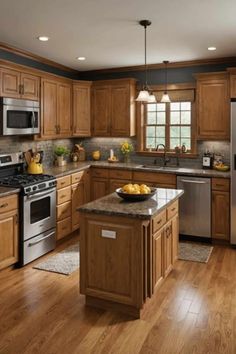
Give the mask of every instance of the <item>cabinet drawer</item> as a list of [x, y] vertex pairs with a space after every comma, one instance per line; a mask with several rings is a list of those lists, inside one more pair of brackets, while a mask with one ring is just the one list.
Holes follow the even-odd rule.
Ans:
[[113, 179], [124, 179], [131, 180], [132, 178], [132, 172], [130, 171], [124, 170], [120, 170], [116, 169], [118, 170], [110, 170], [110, 178]]
[[92, 169], [92, 176], [95, 177], [107, 178], [109, 177], [109, 173], [108, 169]]
[[144, 172], [134, 172], [133, 176], [133, 180], [136, 182], [136, 181], [151, 182], [153, 183], [163, 185], [161, 184], [175, 186], [176, 184], [176, 175], [174, 174], [159, 173], [153, 172], [148, 172], [150, 173]]
[[18, 195], [11, 195], [9, 196], [0, 198], [0, 213], [4, 213], [9, 211], [14, 210], [18, 208]]
[[174, 215], [178, 213], [178, 200], [175, 201], [175, 202], [170, 205], [167, 209], [167, 220], [170, 220]]
[[212, 190], [225, 191], [229, 191], [230, 189], [230, 181], [229, 179], [219, 178], [212, 178]]
[[71, 176], [69, 175], [67, 176], [65, 176], [57, 179], [57, 189], [59, 189], [69, 186], [71, 183]]
[[154, 233], [160, 229], [161, 227], [165, 225], [166, 221], [166, 210], [163, 211], [154, 218], [152, 222], [152, 227], [153, 233]]
[[57, 224], [57, 240], [61, 239], [66, 236], [70, 234], [71, 232], [71, 217], [69, 217], [61, 221], [58, 221]]
[[71, 216], [71, 203], [70, 201], [65, 203], [64, 203], [58, 206], [57, 207], [57, 220], [59, 221]]
[[57, 191], [57, 204], [59, 205], [71, 200], [71, 188], [70, 186], [65, 188], [64, 188]]
[[78, 183], [82, 180], [84, 175], [84, 171], [80, 171], [82, 172], [79, 172], [72, 174], [71, 179], [71, 183], [73, 184]]

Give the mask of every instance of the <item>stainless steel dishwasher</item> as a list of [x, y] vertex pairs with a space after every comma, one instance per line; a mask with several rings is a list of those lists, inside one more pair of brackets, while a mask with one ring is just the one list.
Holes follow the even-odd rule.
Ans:
[[210, 238], [211, 236], [211, 179], [209, 178], [188, 177], [184, 176], [177, 176], [177, 189], [184, 189], [184, 195], [180, 198], [179, 202], [180, 208], [179, 214], [180, 218], [180, 234], [184, 235], [195, 236]]

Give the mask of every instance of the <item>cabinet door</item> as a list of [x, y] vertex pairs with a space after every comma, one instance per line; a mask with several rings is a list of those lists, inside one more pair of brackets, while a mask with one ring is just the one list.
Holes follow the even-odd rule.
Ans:
[[79, 228], [79, 213], [77, 210], [77, 208], [83, 204], [84, 204], [85, 200], [85, 191], [84, 182], [82, 181], [76, 185], [72, 185], [72, 229], [73, 231]]
[[18, 246], [19, 242], [18, 237], [19, 239], [18, 228], [18, 212], [15, 210], [7, 213], [0, 214], [0, 269], [10, 266], [18, 261]]
[[164, 273], [166, 277], [172, 269], [173, 268], [173, 264], [172, 245], [172, 238], [173, 240], [172, 233], [172, 223], [170, 222], [166, 225], [165, 230], [163, 235], [164, 237]]
[[92, 179], [91, 190], [91, 194], [92, 200], [95, 200], [104, 196], [108, 194], [109, 192], [109, 182], [107, 179], [99, 178], [94, 178]]
[[230, 113], [229, 89], [228, 88], [229, 85], [227, 77], [223, 76], [222, 78], [210, 78], [198, 81], [197, 85], [198, 105], [197, 103], [198, 123], [198, 138], [203, 139], [229, 139]]
[[91, 102], [90, 97], [91, 93], [90, 86], [86, 85], [74, 85], [73, 88], [73, 136], [79, 136], [83, 137], [91, 136], [91, 117], [90, 106]]
[[173, 265], [178, 258], [179, 240], [179, 217], [177, 214], [172, 220], [172, 247]]
[[108, 86], [100, 86], [98, 87], [94, 87], [93, 89], [92, 112], [93, 134], [95, 136], [110, 136], [110, 87]]
[[2, 68], [1, 71], [2, 80], [1, 81], [1, 96], [5, 97], [16, 98], [20, 98], [20, 83], [21, 85], [20, 78], [20, 72], [14, 70]]
[[122, 86], [115, 86], [111, 87], [111, 135], [114, 136], [130, 136], [130, 100], [129, 85], [126, 85]]
[[231, 74], [230, 77], [230, 97], [232, 98], [236, 98], [236, 74]]
[[35, 100], [39, 100], [39, 95], [40, 79], [39, 77], [25, 73], [21, 73], [21, 83], [22, 87], [21, 96], [23, 99]]
[[114, 191], [118, 188], [120, 188], [127, 184], [131, 183], [131, 181], [129, 180], [111, 179], [113, 180], [110, 180], [110, 193], [116, 192]]
[[72, 111], [71, 107], [72, 93], [72, 86], [69, 84], [59, 83], [58, 86], [58, 95], [57, 99], [58, 105], [57, 118], [58, 130], [59, 128], [58, 134], [61, 136], [71, 136], [71, 124], [72, 114], [71, 116]]
[[45, 137], [56, 137], [58, 129], [57, 128], [57, 82], [50, 80], [43, 79], [42, 81], [41, 98], [41, 106], [42, 136]]
[[212, 194], [212, 237], [218, 239], [229, 240], [230, 218], [229, 213], [230, 215], [229, 206], [229, 192], [213, 191]]
[[157, 232], [153, 237], [153, 292], [157, 285], [159, 285], [164, 276], [164, 272], [163, 261], [164, 261], [163, 256], [163, 233], [164, 235], [163, 228], [162, 230]]

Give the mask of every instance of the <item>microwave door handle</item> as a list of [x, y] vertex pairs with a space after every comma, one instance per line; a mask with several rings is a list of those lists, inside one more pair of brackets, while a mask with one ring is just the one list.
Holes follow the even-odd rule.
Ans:
[[33, 109], [32, 112], [32, 125], [33, 131], [34, 133], [35, 123], [35, 113]]

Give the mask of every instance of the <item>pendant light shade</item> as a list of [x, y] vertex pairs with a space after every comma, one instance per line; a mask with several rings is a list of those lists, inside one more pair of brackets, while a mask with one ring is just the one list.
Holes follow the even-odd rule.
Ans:
[[156, 99], [155, 95], [151, 92], [149, 95], [148, 102], [149, 103], [156, 103]]
[[145, 62], [145, 84], [142, 89], [139, 93], [137, 98], [136, 101], [147, 102], [145, 103], [152, 102], [156, 102], [156, 98], [155, 97], [152, 93], [150, 95], [150, 91], [147, 82], [147, 47], [146, 30], [147, 26], [149, 26], [151, 25], [151, 21], [147, 20], [142, 20], [138, 23], [143, 27], [144, 27], [144, 36], [145, 34], [144, 40], [144, 44]]
[[163, 95], [161, 99], [161, 102], [164, 103], [170, 103], [171, 101], [167, 92], [167, 66], [169, 62], [170, 61], [163, 61], [163, 62], [165, 65], [165, 90]]

